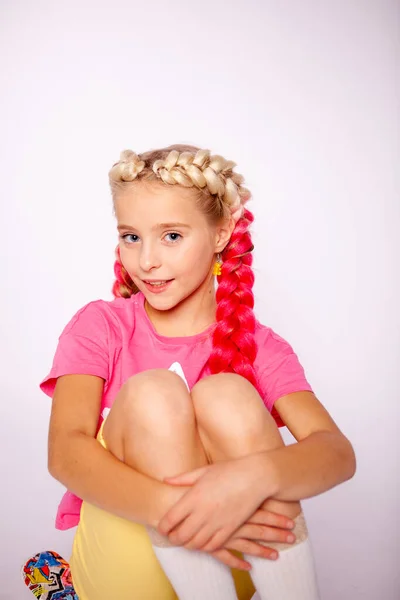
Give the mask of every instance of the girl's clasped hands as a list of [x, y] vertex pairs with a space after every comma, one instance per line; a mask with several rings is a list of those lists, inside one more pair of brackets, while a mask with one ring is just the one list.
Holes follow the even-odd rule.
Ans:
[[[241, 458], [218, 462], [175, 477], [164, 479], [165, 483], [180, 486], [191, 486], [188, 490], [164, 516], [159, 523], [158, 531], [167, 537], [173, 545], [181, 545], [188, 549], [196, 549], [208, 552], [232, 568], [250, 570], [250, 564], [228, 551], [233, 550], [270, 559], [277, 558], [277, 551], [258, 543], [294, 541], [294, 536], [288, 531], [295, 526], [292, 520], [266, 509], [267, 500], [276, 493], [276, 485], [271, 471], [271, 475], [267, 474], [265, 455], [254, 454]], [[292, 535], [292, 540], [288, 540], [288, 535]]]

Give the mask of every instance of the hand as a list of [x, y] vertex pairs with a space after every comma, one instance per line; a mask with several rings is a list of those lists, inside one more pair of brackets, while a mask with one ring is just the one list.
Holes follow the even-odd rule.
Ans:
[[[232, 553], [230, 550], [235, 550], [256, 556], [261, 556], [267, 559], [271, 557], [273, 550], [257, 543], [251, 540], [278, 541], [284, 541], [288, 531], [294, 527], [294, 523], [286, 517], [272, 512], [266, 508], [267, 502], [265, 502], [248, 520], [244, 525], [240, 528], [229, 538], [224, 547], [215, 551], [209, 553], [222, 563], [233, 569], [246, 570], [250, 570], [250, 563]], [[162, 516], [180, 500], [190, 487], [181, 487], [169, 485], [165, 485], [164, 493], [160, 496], [160, 513]], [[151, 524], [152, 527], [158, 528], [158, 521]]]
[[[262, 539], [264, 543], [276, 541], [281, 542], [287, 542], [286, 537], [295, 524], [290, 518], [273, 512], [268, 508], [269, 502], [265, 501], [255, 512], [227, 541], [223, 547], [211, 553], [217, 560], [231, 568], [248, 571], [251, 567], [249, 563], [231, 552], [233, 550], [271, 560], [274, 552], [278, 556], [277, 551], [256, 542]], [[161, 517], [178, 502], [191, 487], [166, 485], [162, 503], [160, 507]], [[157, 528], [157, 522], [152, 525]]]
[[272, 542], [288, 542], [287, 537], [290, 532], [294, 527], [294, 522], [285, 516], [274, 513], [263, 507], [268, 503], [264, 503], [250, 518], [243, 526], [239, 528], [225, 544], [224, 547], [213, 552], [211, 554], [221, 562], [232, 568], [243, 570], [249, 570], [251, 564], [228, 551], [231, 549], [254, 556], [272, 560], [278, 557], [278, 552], [274, 549], [270, 548], [259, 543], [261, 540], [265, 543]]
[[168, 536], [170, 542], [175, 545], [182, 545], [189, 549], [197, 549], [212, 552], [222, 548], [227, 541], [255, 512], [265, 499], [275, 494], [275, 486], [267, 471], [265, 461], [261, 460], [259, 453], [237, 459], [219, 462], [173, 478], [167, 478], [164, 482], [175, 485], [192, 485], [191, 489], [174, 505], [160, 521], [158, 531], [162, 534]]

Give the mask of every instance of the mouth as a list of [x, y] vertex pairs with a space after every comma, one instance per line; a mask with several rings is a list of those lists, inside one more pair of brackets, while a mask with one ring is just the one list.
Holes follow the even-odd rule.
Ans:
[[143, 280], [143, 282], [149, 290], [155, 293], [160, 292], [165, 290], [173, 280], [171, 279], [169, 280]]

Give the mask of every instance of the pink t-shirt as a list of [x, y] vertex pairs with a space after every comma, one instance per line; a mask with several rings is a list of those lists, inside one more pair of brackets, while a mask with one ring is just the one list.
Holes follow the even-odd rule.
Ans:
[[[168, 369], [175, 363], [179, 363], [189, 388], [209, 373], [205, 365], [211, 351], [211, 334], [213, 325], [200, 334], [184, 337], [167, 337], [157, 333], [144, 308], [144, 295], [140, 292], [129, 299], [118, 298], [111, 301], [98, 300], [89, 303], [78, 311], [64, 329], [60, 336], [51, 371], [40, 385], [41, 389], [52, 398], [57, 378], [67, 374], [86, 374], [101, 377], [105, 381], [98, 426], [99, 428], [123, 383], [130, 377], [145, 370], [156, 368]], [[255, 340], [259, 349], [254, 365], [265, 405], [275, 418], [279, 426], [283, 425], [273, 405], [278, 398], [291, 393], [301, 391], [312, 391], [298, 358], [290, 345], [270, 328], [256, 322]], [[67, 490], [57, 511], [56, 528], [67, 529], [78, 524], [82, 500]]]

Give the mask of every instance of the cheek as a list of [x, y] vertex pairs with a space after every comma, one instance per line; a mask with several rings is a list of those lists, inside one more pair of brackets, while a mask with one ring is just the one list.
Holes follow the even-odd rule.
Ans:
[[185, 274], [190, 280], [194, 280], [205, 277], [208, 274], [213, 255], [208, 246], [191, 248], [184, 256], [182, 261], [183, 263], [183, 270]]
[[135, 266], [135, 253], [127, 249], [121, 244], [119, 248], [119, 253], [120, 261], [126, 271], [130, 274], [134, 274], [136, 269]]

